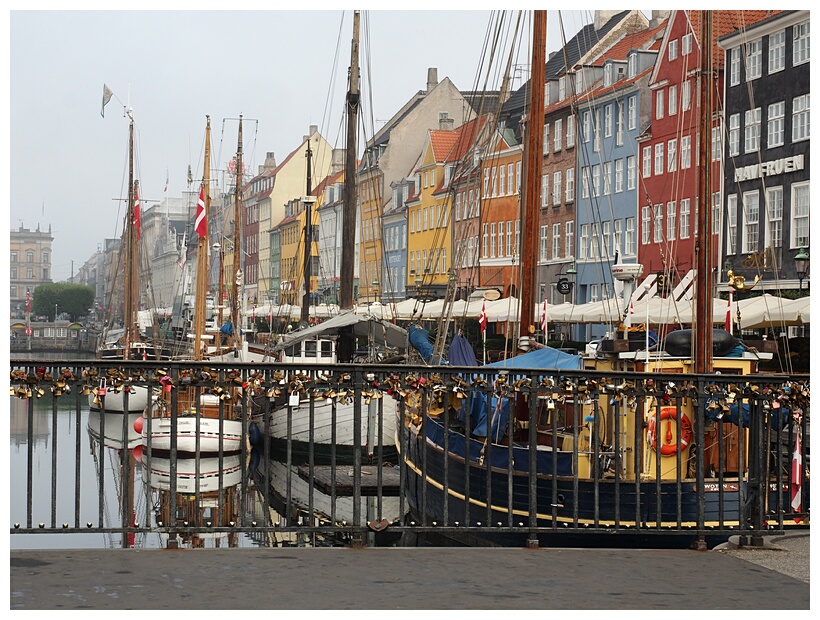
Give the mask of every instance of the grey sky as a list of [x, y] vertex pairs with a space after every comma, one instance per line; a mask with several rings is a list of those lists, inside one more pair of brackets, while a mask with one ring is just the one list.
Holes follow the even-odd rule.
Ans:
[[[89, 258], [105, 238], [120, 236], [126, 186], [127, 121], [123, 116], [123, 104], [131, 102], [137, 130], [136, 172], [143, 202], [162, 199], [167, 177], [170, 197], [185, 191], [188, 165], [197, 179], [201, 174], [206, 114], [212, 118], [212, 167], [223, 168], [236, 151], [238, 115], [244, 116], [244, 158], [252, 172], [272, 150], [279, 162], [298, 145], [312, 123], [333, 146], [344, 146], [343, 106], [352, 34], [352, 9], [293, 11], [179, 11], [13, 10], [8, 13], [10, 37], [10, 227], [53, 229], [53, 280], [65, 280]], [[488, 25], [498, 15], [488, 11], [367, 11], [362, 20], [361, 62], [364, 66], [362, 117], [369, 137], [417, 91], [425, 88], [428, 67], [437, 67], [439, 80], [448, 77], [462, 90], [476, 90]], [[567, 39], [593, 17], [591, 11], [561, 12]], [[548, 11], [548, 52], [561, 47], [557, 11]], [[115, 95], [100, 116], [104, 83]], [[528, 64], [528, 50], [523, 49], [517, 62]]]

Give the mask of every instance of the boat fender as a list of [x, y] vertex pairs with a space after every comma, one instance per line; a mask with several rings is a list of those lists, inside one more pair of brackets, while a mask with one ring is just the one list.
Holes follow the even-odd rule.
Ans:
[[[660, 454], [663, 456], [671, 456], [685, 449], [691, 441], [692, 435], [692, 429], [691, 422], [686, 414], [682, 413], [680, 428], [680, 437], [678, 442], [672, 443], [672, 435], [671, 426], [673, 421], [677, 419], [677, 411], [675, 407], [661, 407], [660, 420], [668, 420], [667, 425], [666, 442], [660, 445]], [[658, 451], [657, 428], [656, 420], [658, 416], [654, 415], [650, 418], [647, 433], [647, 441], [654, 451]]]
[[250, 444], [253, 446], [258, 446], [261, 442], [261, 433], [258, 425], [256, 422], [252, 422], [249, 426], [248, 431]]

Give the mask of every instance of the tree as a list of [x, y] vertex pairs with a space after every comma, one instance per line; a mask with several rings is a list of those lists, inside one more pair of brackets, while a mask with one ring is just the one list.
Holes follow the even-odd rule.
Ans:
[[56, 313], [65, 312], [69, 314], [72, 320], [87, 315], [89, 308], [93, 305], [95, 293], [94, 288], [85, 285], [57, 283], [39, 285], [32, 294], [32, 310], [35, 315], [44, 315], [56, 320]]

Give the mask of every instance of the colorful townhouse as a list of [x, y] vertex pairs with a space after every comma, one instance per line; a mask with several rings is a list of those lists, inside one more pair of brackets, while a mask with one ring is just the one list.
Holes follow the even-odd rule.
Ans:
[[728, 270], [752, 283], [758, 278], [757, 290], [777, 291], [782, 288], [802, 289], [807, 270], [810, 239], [809, 217], [810, 193], [810, 11], [784, 11], [720, 37], [718, 43], [728, 56], [723, 97], [725, 103], [723, 152], [724, 158], [723, 192], [725, 196], [721, 249], [724, 259], [720, 267], [725, 286]]

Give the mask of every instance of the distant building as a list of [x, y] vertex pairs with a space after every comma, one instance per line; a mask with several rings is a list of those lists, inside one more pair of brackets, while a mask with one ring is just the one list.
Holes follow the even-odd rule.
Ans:
[[27, 293], [33, 293], [39, 284], [52, 283], [52, 246], [53, 238], [50, 224], [47, 232], [41, 231], [39, 225], [35, 231], [24, 228], [21, 223], [20, 229], [10, 231], [10, 310], [12, 316], [21, 317], [25, 316]]

